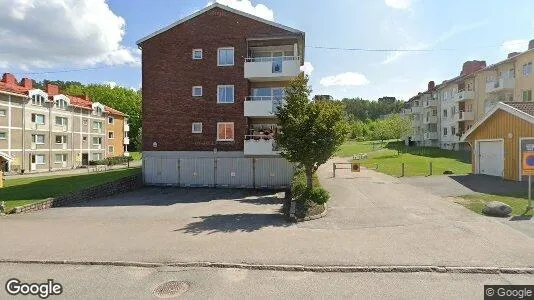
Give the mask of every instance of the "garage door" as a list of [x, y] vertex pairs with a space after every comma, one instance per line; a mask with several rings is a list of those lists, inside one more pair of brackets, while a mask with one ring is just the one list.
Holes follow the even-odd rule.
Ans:
[[215, 164], [213, 158], [192, 158], [190, 159], [180, 159], [180, 185], [187, 187], [213, 187], [215, 178], [214, 169]]
[[503, 176], [504, 164], [503, 141], [478, 141], [479, 151], [479, 174], [483, 174], [502, 177]]

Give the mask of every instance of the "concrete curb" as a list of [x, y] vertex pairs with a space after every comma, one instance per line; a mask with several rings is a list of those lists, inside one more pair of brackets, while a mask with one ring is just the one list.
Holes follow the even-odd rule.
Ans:
[[304, 217], [305, 218], [296, 219], [297, 222], [309, 221], [322, 218], [326, 216], [327, 214], [327, 207], [326, 202], [324, 205], [323, 203], [324, 210], [322, 213], [315, 215]]
[[91, 265], [133, 267], [152, 268], [164, 267], [197, 268], [226, 268], [256, 270], [284, 271], [305, 272], [330, 273], [452, 273], [475, 274], [534, 274], [534, 267], [482, 267], [460, 266], [405, 266], [350, 266], [294, 265], [255, 264], [239, 263], [211, 262], [179, 262], [159, 263], [120, 261], [85, 261], [63, 260], [26, 260], [0, 259], [0, 264], [33, 264], [56, 265]]

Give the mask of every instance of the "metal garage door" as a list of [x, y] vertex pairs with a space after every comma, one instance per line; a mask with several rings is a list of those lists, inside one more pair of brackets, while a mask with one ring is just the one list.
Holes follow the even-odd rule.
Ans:
[[215, 173], [214, 175], [215, 160], [212, 158], [193, 158], [189, 159], [180, 159], [180, 185], [188, 187], [214, 187]]
[[478, 141], [479, 167], [479, 174], [483, 174], [502, 177], [504, 169], [504, 154], [503, 141]]
[[281, 188], [289, 186], [294, 172], [294, 168], [293, 164], [282, 158], [256, 158], [255, 161], [254, 176], [255, 174], [255, 188]]
[[170, 158], [151, 157], [144, 160], [144, 165], [145, 183], [152, 185], [178, 185], [179, 181], [179, 171], [178, 166], [179, 160]]
[[249, 158], [218, 158], [216, 161], [216, 179], [215, 184], [219, 187], [254, 188], [253, 167], [253, 159]]

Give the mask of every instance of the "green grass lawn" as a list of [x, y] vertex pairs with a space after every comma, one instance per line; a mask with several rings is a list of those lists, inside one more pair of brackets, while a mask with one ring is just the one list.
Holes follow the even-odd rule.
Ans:
[[[468, 154], [454, 151], [445, 150], [437, 148], [419, 147], [403, 147], [401, 142], [395, 142], [389, 142], [381, 149], [372, 152], [372, 144], [369, 142], [349, 142], [343, 145], [337, 155], [350, 157], [354, 154], [359, 153], [367, 153], [368, 158], [361, 161], [362, 166], [369, 168], [376, 168], [378, 165], [378, 171], [394, 176], [401, 176], [402, 163], [406, 164], [404, 176], [424, 176], [429, 175], [429, 165], [432, 161], [433, 175], [442, 175], [444, 171], [449, 170], [456, 174], [466, 174], [471, 172], [471, 166]], [[402, 149], [399, 153], [396, 149]]]
[[378, 141], [365, 141], [361, 142], [357, 141], [348, 141], [342, 145], [336, 154], [336, 156], [345, 157], [352, 157], [353, 154], [367, 153], [379, 150], [385, 147], [389, 141], [380, 142]]
[[134, 159], [132, 160], [141, 160], [142, 158], [142, 153], [140, 152], [129, 152], [131, 157]]
[[140, 168], [131, 168], [98, 173], [93, 173], [81, 175], [46, 176], [15, 179], [7, 179], [5, 187], [0, 189], [0, 201], [5, 201], [6, 205], [6, 212], [15, 207], [49, 198], [71, 193], [85, 188], [98, 185], [140, 172]]
[[528, 195], [504, 195], [482, 194], [477, 194], [473, 195], [466, 195], [458, 198], [456, 202], [477, 213], [482, 214], [482, 210], [486, 202], [497, 201], [505, 203], [512, 207], [512, 215], [517, 216], [528, 216], [532, 217], [534, 214], [532, 210], [527, 212], [526, 208], [528, 204]]

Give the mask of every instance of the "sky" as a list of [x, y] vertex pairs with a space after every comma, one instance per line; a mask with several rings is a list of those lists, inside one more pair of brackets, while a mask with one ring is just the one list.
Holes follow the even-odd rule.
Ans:
[[[528, 0], [487, 1], [441, 0], [215, 0], [221, 3], [278, 23], [306, 32], [305, 71], [309, 73], [313, 94], [328, 94], [337, 99], [360, 97], [367, 99], [376, 99], [383, 96], [393, 96], [405, 100], [426, 88], [429, 79], [438, 82], [458, 76], [464, 61], [478, 59], [491, 64], [506, 58], [507, 53], [527, 50], [528, 40], [534, 39], [534, 1]], [[141, 60], [136, 41], [149, 34], [209, 5], [213, 0], [0, 0], [0, 72], [12, 72], [19, 78], [23, 76], [39, 80], [45, 79], [79, 81], [83, 83], [107, 83], [135, 89], [141, 87]], [[372, 51], [359, 51], [354, 49], [366, 49]]]

